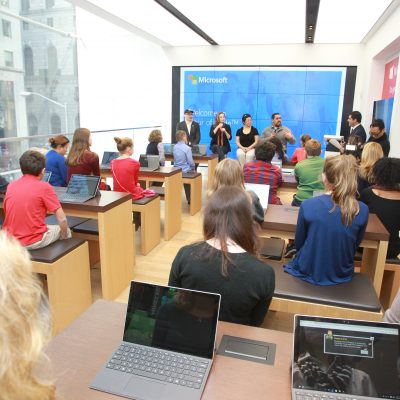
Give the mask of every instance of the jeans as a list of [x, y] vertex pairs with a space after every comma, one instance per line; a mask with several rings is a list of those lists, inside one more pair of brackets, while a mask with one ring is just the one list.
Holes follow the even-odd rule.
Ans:
[[218, 154], [218, 160], [220, 161], [224, 159], [226, 154], [229, 152], [229, 148], [226, 146], [220, 146], [215, 144], [215, 145], [210, 146], [213, 153]]

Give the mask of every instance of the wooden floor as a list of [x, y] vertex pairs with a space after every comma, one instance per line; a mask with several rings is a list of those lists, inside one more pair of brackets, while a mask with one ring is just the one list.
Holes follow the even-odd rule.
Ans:
[[[134, 279], [146, 282], [161, 284], [167, 284], [172, 262], [177, 252], [183, 246], [198, 241], [202, 240], [202, 213], [200, 212], [193, 216], [189, 216], [189, 208], [182, 190], [182, 227], [181, 231], [168, 241], [161, 239], [161, 243], [146, 256], [140, 255], [140, 231], [136, 232], [136, 264], [134, 270]], [[281, 331], [292, 332], [293, 320], [293, 314], [269, 312], [262, 326]], [[91, 270], [92, 286], [92, 290], [94, 301], [101, 297], [101, 286], [99, 265]], [[203, 204], [205, 204], [207, 181], [207, 168], [200, 166], [198, 170], [203, 176]], [[121, 302], [127, 303], [129, 292], [129, 286], [114, 300]], [[291, 199], [281, 199], [286, 204], [290, 204]], [[161, 216], [163, 216], [163, 200], [161, 203]]]

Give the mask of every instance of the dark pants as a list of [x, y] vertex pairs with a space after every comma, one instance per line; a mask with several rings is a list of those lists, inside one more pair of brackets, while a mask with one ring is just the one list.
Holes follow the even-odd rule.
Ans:
[[295, 197], [294, 195], [293, 198], [291, 205], [296, 207], [300, 207], [302, 202], [298, 201]]
[[226, 154], [229, 152], [229, 148], [226, 146], [212, 145], [211, 147], [211, 151], [216, 154], [218, 154], [218, 160], [220, 161], [224, 159]]

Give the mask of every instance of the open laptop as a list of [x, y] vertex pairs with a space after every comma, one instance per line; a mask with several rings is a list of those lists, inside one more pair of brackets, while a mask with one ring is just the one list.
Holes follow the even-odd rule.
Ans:
[[382, 399], [400, 399], [400, 325], [384, 323], [296, 315], [294, 323], [294, 345], [292, 371], [292, 399], [330, 399], [340, 400]]
[[123, 340], [91, 384], [90, 388], [133, 399], [150, 400], [194, 400], [200, 398], [210, 371], [213, 359], [220, 302], [220, 295], [132, 281], [130, 291], [127, 309]]
[[70, 202], [83, 203], [95, 197], [97, 193], [100, 182], [100, 176], [92, 176], [73, 174], [70, 179], [66, 192], [58, 196], [61, 202]]
[[160, 157], [157, 155], [149, 155], [141, 154], [139, 158], [140, 168], [140, 170], [145, 171], [153, 171], [159, 169], [160, 165]]
[[164, 143], [163, 145], [164, 149], [164, 153], [168, 154], [172, 154], [173, 152], [174, 144], [168, 143]]
[[207, 154], [207, 145], [205, 144], [196, 144], [191, 146], [193, 156], [194, 155], [201, 155], [203, 156]]
[[245, 188], [246, 190], [250, 190], [256, 193], [260, 200], [260, 202], [264, 210], [267, 210], [269, 197], [270, 185], [263, 184], [245, 183]]
[[41, 180], [44, 182], [45, 182], [49, 183], [50, 181], [50, 180], [52, 173], [51, 171], [45, 171]]
[[119, 153], [117, 152], [105, 151], [103, 154], [103, 156], [100, 167], [103, 168], [109, 168], [110, 166], [111, 161], [119, 157]]

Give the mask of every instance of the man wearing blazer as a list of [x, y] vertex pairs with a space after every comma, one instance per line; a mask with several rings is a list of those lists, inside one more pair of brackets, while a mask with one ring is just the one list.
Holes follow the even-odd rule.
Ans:
[[188, 144], [190, 145], [194, 145], [199, 143], [200, 141], [200, 127], [198, 123], [194, 121], [193, 120], [193, 110], [187, 108], [184, 112], [184, 121], [178, 122], [176, 127], [176, 131], [182, 130], [186, 132], [188, 139]]
[[349, 114], [348, 121], [350, 129], [350, 133], [349, 137], [353, 136], [357, 136], [360, 140], [361, 141], [360, 145], [365, 143], [367, 138], [366, 133], [364, 128], [361, 124], [362, 116], [360, 112], [358, 111], [353, 111]]

